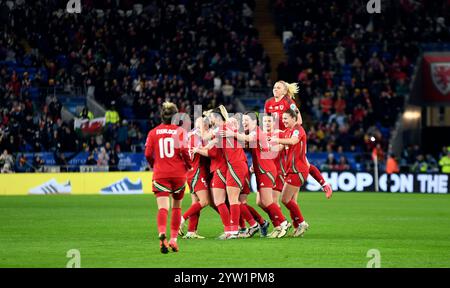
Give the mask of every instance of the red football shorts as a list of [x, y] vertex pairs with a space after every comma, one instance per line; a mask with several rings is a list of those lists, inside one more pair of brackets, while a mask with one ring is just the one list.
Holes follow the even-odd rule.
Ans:
[[211, 189], [216, 188], [221, 189], [225, 189], [226, 187], [226, 173], [220, 170], [215, 170], [217, 171], [214, 171], [210, 184]]
[[250, 186], [250, 177], [248, 172], [247, 175], [243, 184], [243, 188], [241, 192], [241, 194], [246, 194], [246, 195], [250, 194], [251, 191]]
[[276, 174], [269, 172], [265, 172], [267, 173], [255, 173], [258, 189], [265, 188], [273, 188], [276, 184], [276, 178], [273, 176]]
[[195, 174], [192, 178], [188, 178], [188, 183], [190, 191], [190, 193], [195, 193], [199, 191], [206, 190], [208, 190], [207, 177], [207, 176], [201, 173], [199, 175]]
[[293, 186], [300, 187], [304, 185], [309, 174], [309, 172], [302, 172], [300, 173], [288, 173], [285, 178], [285, 183], [289, 184]]
[[226, 186], [229, 187], [235, 187], [239, 188], [243, 190], [245, 182], [245, 180], [248, 176], [248, 168], [246, 164], [242, 163], [244, 165], [235, 165], [235, 167], [231, 166], [231, 164], [228, 164], [228, 169], [226, 177]]
[[164, 178], [153, 180], [153, 191], [156, 197], [162, 197], [172, 195], [173, 199], [178, 200], [184, 199], [183, 198], [185, 190], [186, 178], [184, 177], [179, 177], [175, 178]]
[[273, 190], [282, 192], [285, 181], [283, 174], [279, 173], [281, 174], [278, 174], [275, 180], [275, 185], [273, 189]]

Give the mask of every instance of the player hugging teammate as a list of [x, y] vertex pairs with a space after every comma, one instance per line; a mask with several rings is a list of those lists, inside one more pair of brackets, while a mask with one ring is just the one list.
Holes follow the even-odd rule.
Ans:
[[[305, 182], [309, 174], [320, 183], [328, 199], [332, 194], [331, 186], [325, 182], [318, 169], [309, 163], [306, 157], [306, 134], [302, 124], [301, 114], [292, 99], [298, 91], [296, 84], [289, 84], [283, 81], [274, 84], [273, 96], [265, 102], [265, 113], [260, 120], [257, 113], [247, 112], [238, 120], [238, 114], [231, 118], [223, 105], [204, 113], [203, 117], [195, 118], [195, 127], [189, 133], [171, 121], [178, 111], [174, 103], [164, 102], [161, 112], [162, 124], [148, 132], [145, 154], [149, 164], [153, 169], [153, 191], [157, 199], [158, 209], [157, 219], [161, 253], [167, 253], [170, 247], [174, 252], [178, 252], [177, 235], [184, 235], [184, 238], [204, 238], [196, 233], [201, 210], [209, 204], [216, 210], [222, 221], [224, 233], [218, 239], [250, 238], [259, 231], [262, 237], [279, 238], [286, 236], [291, 226], [295, 226], [291, 236], [296, 237], [302, 236], [309, 226], [302, 216], [297, 200], [299, 189]], [[274, 227], [271, 233], [267, 233], [269, 223], [252, 207], [247, 203], [247, 196], [250, 192], [250, 172], [255, 173], [258, 191], [257, 203], [268, 215]], [[187, 180], [191, 192], [192, 206], [181, 216], [181, 202]], [[169, 244], [166, 239], [166, 225], [169, 208], [169, 195], [173, 199]], [[292, 224], [288, 222], [279, 205], [280, 194], [282, 203], [289, 211]], [[249, 170], [244, 149], [248, 149], [252, 155], [253, 163]], [[186, 221], [189, 222], [187, 234], [183, 231]], [[249, 223], [249, 228], [245, 227], [245, 222]]]

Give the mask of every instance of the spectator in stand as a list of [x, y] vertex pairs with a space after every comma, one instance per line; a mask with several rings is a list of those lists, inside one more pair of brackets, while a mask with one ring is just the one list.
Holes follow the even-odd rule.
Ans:
[[43, 167], [45, 164], [45, 160], [43, 159], [38, 155], [36, 155], [33, 160], [33, 172], [43, 172]]
[[450, 150], [450, 146], [446, 147], [448, 146], [443, 146], [440, 152], [439, 151], [438, 159], [440, 159], [446, 156], [449, 150]]
[[412, 172], [421, 173], [426, 173], [428, 170], [428, 164], [426, 160], [425, 162], [424, 156], [421, 154], [419, 154], [416, 159], [416, 162], [412, 165], [411, 170]]
[[12, 155], [10, 154], [9, 153], [7, 149], [6, 148], [0, 156], [0, 169], [6, 168], [5, 169], [5, 171], [13, 171], [14, 163], [14, 159]]
[[109, 159], [108, 163], [109, 167], [109, 171], [118, 171], [119, 159], [120, 161], [118, 154], [117, 154], [115, 149], [110, 149], [108, 153]]
[[1, 168], [0, 172], [3, 173], [14, 173], [14, 171], [12, 167], [9, 163], [5, 163]]
[[29, 164], [25, 155], [23, 154], [21, 154], [14, 170], [19, 173], [31, 172], [31, 168]]
[[60, 166], [60, 171], [63, 172], [68, 172], [69, 170], [69, 165], [68, 161], [65, 156], [61, 151], [55, 151], [54, 155], [55, 159], [55, 162], [57, 166]]
[[116, 103], [117, 102], [113, 101], [111, 103], [110, 109], [107, 110], [105, 114], [105, 121], [106, 125], [110, 127], [112, 125], [110, 124], [115, 124], [119, 123], [120, 119], [119, 113], [117, 112]]
[[346, 157], [342, 155], [341, 157], [340, 155], [339, 162], [335, 165], [334, 166], [334, 170], [341, 171], [346, 171], [350, 170], [350, 166]]
[[442, 172], [442, 173], [446, 173], [449, 174], [450, 172], [450, 147], [449, 145], [446, 155], [441, 157], [441, 159], [439, 161], [439, 166], [441, 166]]
[[438, 173], [440, 169], [439, 168], [438, 162], [436, 160], [431, 154], [427, 154], [425, 158], [428, 167], [427, 172], [432, 173]]
[[321, 165], [321, 170], [325, 171], [329, 171], [334, 170], [337, 163], [334, 157], [334, 155], [333, 153], [329, 153], [327, 158], [326, 162]]
[[394, 174], [395, 174], [400, 172], [398, 164], [396, 159], [395, 154], [391, 153], [388, 157], [386, 163], [387, 184], [387, 191], [390, 191], [390, 188], [392, 184], [392, 179], [391, 175]]
[[128, 122], [125, 118], [124, 121], [123, 119], [121, 125], [118, 129], [117, 134], [117, 144], [125, 151], [129, 151], [129, 146], [127, 142], [128, 138]]
[[87, 159], [85, 163], [86, 165], [91, 166], [97, 165], [97, 161], [95, 159], [94, 152], [89, 152], [88, 158]]
[[331, 92], [325, 92], [321, 100], [320, 101], [320, 105], [322, 108], [321, 114], [322, 116], [321, 120], [325, 122], [326, 121], [328, 121], [328, 117], [329, 117], [331, 113], [331, 109], [333, 108], [333, 100], [331, 94]]
[[98, 166], [108, 166], [109, 160], [109, 155], [107, 153], [105, 148], [103, 147], [100, 148], [100, 153], [98, 154], [97, 163]]
[[94, 117], [93, 113], [89, 110], [87, 106], [84, 106], [82, 110], [79, 115], [79, 118], [88, 120], [92, 120]]
[[229, 79], [226, 79], [224, 85], [222, 85], [221, 92], [222, 90], [222, 95], [223, 95], [226, 102], [226, 103], [230, 103], [232, 98], [233, 98], [234, 94], [234, 88], [232, 84], [231, 84]]

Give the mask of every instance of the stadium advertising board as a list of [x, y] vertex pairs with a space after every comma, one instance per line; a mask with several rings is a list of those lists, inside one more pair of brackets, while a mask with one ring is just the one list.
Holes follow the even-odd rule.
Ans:
[[[38, 195], [55, 194], [100, 194], [107, 195], [152, 193], [152, 172], [95, 172], [93, 173], [42, 173], [0, 174], [0, 195], [19, 195], [34, 194]], [[413, 174], [393, 174], [389, 186], [387, 174], [382, 174], [379, 178], [379, 185], [380, 191], [389, 191], [395, 193], [424, 193], [445, 194], [449, 193], [449, 174]], [[374, 175], [364, 172], [323, 172], [323, 176], [332, 186], [333, 190], [358, 192], [375, 191]], [[321, 188], [310, 175], [307, 180], [307, 184], [301, 190], [317, 191]], [[252, 190], [256, 192], [256, 182], [252, 176]]]
[[[424, 193], [445, 194], [449, 193], [449, 174], [420, 174], [406, 173], [404, 174], [392, 174], [390, 184], [389, 183], [387, 174], [380, 175], [379, 180], [379, 190], [384, 191], [404, 193], [411, 193], [415, 192]], [[354, 191], [358, 192], [369, 191], [375, 191], [374, 175], [366, 172], [323, 172], [322, 174], [325, 180], [331, 184], [334, 191]], [[311, 191], [316, 191], [320, 189], [320, 186], [310, 175], [307, 180], [306, 190]]]
[[151, 193], [152, 172], [96, 172], [94, 173], [34, 173], [0, 174], [0, 195], [24, 195], [28, 194], [33, 195], [62, 194], [102, 194], [106, 195], [125, 194], [136, 194]]

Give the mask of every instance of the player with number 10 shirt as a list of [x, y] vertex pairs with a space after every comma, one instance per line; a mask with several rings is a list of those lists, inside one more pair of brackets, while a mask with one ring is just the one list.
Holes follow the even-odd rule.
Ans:
[[[171, 124], [172, 118], [178, 111], [176, 105], [169, 102], [164, 102], [161, 113], [162, 124], [151, 130], [148, 134], [145, 147], [145, 156], [150, 166], [153, 167], [153, 191], [157, 199], [158, 209], [157, 221], [160, 243], [160, 249], [162, 253], [167, 253], [170, 247], [174, 252], [178, 252], [177, 237], [181, 219], [181, 201], [184, 195], [187, 172], [192, 167], [186, 140], [187, 134], [185, 130], [177, 125]], [[166, 233], [167, 218], [170, 205], [170, 195], [173, 199], [171, 221], [170, 240], [167, 244]]]

